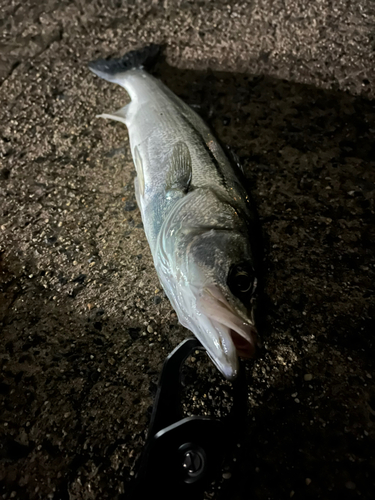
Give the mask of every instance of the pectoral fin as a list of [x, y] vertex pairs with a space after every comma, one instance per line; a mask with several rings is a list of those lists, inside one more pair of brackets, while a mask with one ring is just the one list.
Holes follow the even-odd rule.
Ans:
[[186, 193], [188, 192], [192, 177], [192, 163], [190, 153], [188, 148], [184, 142], [177, 142], [174, 146], [169, 162], [169, 167], [166, 180], [166, 191], [176, 190]]

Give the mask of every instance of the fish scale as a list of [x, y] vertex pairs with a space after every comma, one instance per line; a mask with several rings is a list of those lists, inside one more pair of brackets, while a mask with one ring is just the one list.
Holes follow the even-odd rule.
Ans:
[[[192, 184], [196, 187], [211, 185], [221, 186], [230, 197], [229, 188], [238, 187], [237, 179], [233, 176], [231, 166], [224, 153], [209, 129], [197, 114], [175, 95], [161, 82], [149, 75], [143, 70], [132, 70], [130, 75], [124, 78], [123, 85], [131, 96], [136, 95], [136, 99], [129, 104], [127, 124], [129, 127], [132, 151], [137, 144], [145, 142], [152, 153], [149, 167], [149, 171], [157, 174], [160, 180], [165, 167], [166, 156], [170, 150], [171, 141], [183, 140], [190, 135], [189, 148], [192, 159]], [[218, 175], [216, 167], [212, 164], [212, 155], [220, 165], [220, 170], [226, 174]], [[159, 123], [157, 128], [153, 127], [150, 134], [148, 124], [150, 123]], [[229, 189], [224, 188], [223, 177]], [[213, 151], [209, 148], [210, 143], [214, 144]], [[136, 133], [132, 134], [131, 128], [137, 129]], [[160, 160], [164, 160], [164, 164], [159, 164]], [[150, 183], [155, 178], [151, 176]], [[173, 100], [169, 97], [173, 94]]]
[[254, 323], [253, 307], [257, 281], [253, 254], [250, 242], [253, 216], [250, 209], [249, 198], [237, 175], [211, 131], [200, 117], [160, 81], [149, 74], [143, 66], [156, 51], [152, 46], [141, 50], [127, 53], [122, 60], [100, 61], [90, 64], [90, 69], [99, 76], [124, 87], [132, 99], [128, 105], [113, 113], [106, 113], [100, 116], [122, 122], [127, 126], [132, 154], [136, 170], [135, 187], [137, 201], [159, 279], [177, 314], [180, 322], [197, 336], [220, 371], [229, 379], [235, 378], [238, 372], [238, 355], [249, 358], [255, 350], [256, 330]]

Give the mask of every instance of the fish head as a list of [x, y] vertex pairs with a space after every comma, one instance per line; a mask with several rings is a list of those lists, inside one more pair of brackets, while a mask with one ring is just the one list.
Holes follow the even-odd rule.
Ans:
[[257, 282], [248, 234], [244, 229], [244, 225], [227, 221], [226, 225], [208, 225], [195, 216], [194, 221], [174, 216], [169, 218], [159, 236], [158, 258], [155, 264], [162, 285], [178, 316], [180, 323], [193, 332], [205, 348], [208, 354], [221, 373], [229, 380], [235, 379], [238, 373], [239, 365], [238, 357], [249, 358], [254, 354], [257, 338], [257, 332], [254, 321], [254, 312]]

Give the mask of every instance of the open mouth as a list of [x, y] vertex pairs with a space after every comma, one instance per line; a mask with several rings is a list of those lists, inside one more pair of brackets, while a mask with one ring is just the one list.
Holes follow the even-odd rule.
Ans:
[[221, 338], [222, 347], [224, 351], [228, 350], [228, 341], [232, 341], [236, 349], [238, 356], [245, 358], [249, 358], [253, 356], [257, 339], [257, 331], [254, 325], [243, 319], [235, 312], [232, 309], [224, 296], [216, 286], [205, 287], [205, 293], [202, 297], [198, 308], [211, 320], [219, 333]]
[[242, 358], [248, 359], [252, 357], [254, 355], [255, 347], [254, 349], [254, 344], [251, 343], [246, 339], [242, 336], [238, 334], [235, 330], [230, 330], [230, 334], [233, 342], [236, 348], [238, 356]]

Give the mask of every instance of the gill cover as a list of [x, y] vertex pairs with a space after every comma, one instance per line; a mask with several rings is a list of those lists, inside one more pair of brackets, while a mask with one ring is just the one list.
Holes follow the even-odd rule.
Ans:
[[158, 236], [154, 258], [155, 266], [161, 282], [181, 324], [193, 332], [200, 341], [217, 367], [227, 379], [234, 379], [238, 372], [238, 346], [242, 343], [243, 353], [254, 350], [255, 336], [255, 328], [228, 301], [222, 289], [226, 286], [226, 278], [230, 265], [230, 253], [241, 245], [245, 238], [236, 232], [232, 214], [221, 207], [219, 220], [211, 220], [209, 225], [195, 223], [191, 225], [191, 210], [196, 203], [201, 204], [203, 199], [212, 203], [215, 196], [211, 191], [200, 192], [196, 190], [189, 193], [178, 200], [164, 221]]

